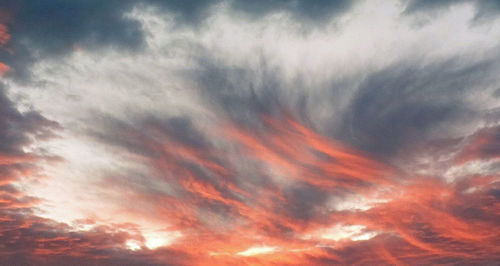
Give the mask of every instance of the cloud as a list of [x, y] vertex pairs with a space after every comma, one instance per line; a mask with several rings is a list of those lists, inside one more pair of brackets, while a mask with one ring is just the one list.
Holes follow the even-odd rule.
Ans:
[[470, 5], [457, 5], [416, 28], [412, 9], [400, 2], [292, 1], [130, 1], [22, 2], [9, 4], [9, 16], [0, 19], [1, 60], [10, 69], [2, 78], [0, 97], [0, 251], [10, 264], [173, 265], [211, 264], [218, 265], [444, 264], [490, 264], [498, 261], [499, 178], [498, 173], [498, 52], [500, 23], [491, 17], [482, 24], [470, 25], [478, 9]]
[[[41, 199], [28, 195], [21, 184], [32, 181], [40, 182], [43, 177], [40, 170], [40, 163], [50, 164], [60, 159], [40, 150], [25, 151], [27, 147], [38, 141], [42, 141], [54, 136], [54, 131], [60, 130], [60, 126], [55, 122], [47, 119], [35, 111], [20, 112], [11, 100], [6, 96], [7, 90], [3, 84], [0, 88], [0, 161], [0, 234], [3, 238], [0, 242], [3, 263], [20, 264], [44, 263], [48, 264], [57, 256], [62, 262], [66, 258], [74, 261], [73, 256], [83, 256], [98, 257], [103, 248], [107, 248], [105, 242], [118, 244], [117, 239], [123, 236], [109, 234], [105, 236], [100, 233], [107, 230], [97, 228], [94, 234], [89, 233], [81, 234], [67, 232], [67, 226], [56, 222], [38, 217], [33, 213]], [[53, 257], [46, 260], [46, 256]]]
[[463, 66], [452, 61], [446, 61], [424, 66], [414, 65], [407, 66], [399, 64], [378, 71], [365, 78], [350, 103], [340, 128], [344, 131], [336, 136], [359, 148], [383, 156], [393, 156], [400, 150], [406, 151], [411, 147], [439, 137], [443, 139], [454, 136], [446, 136], [443, 131], [452, 132], [449, 128], [454, 128], [458, 124], [466, 124], [478, 119], [478, 112], [484, 112], [469, 107], [468, 97], [477, 88], [488, 82], [488, 78], [497, 70], [496, 60], [488, 60]]
[[470, 142], [467, 147], [461, 153], [458, 160], [463, 163], [470, 160], [485, 159], [496, 159], [499, 157], [500, 131], [498, 127], [487, 127], [481, 129], [470, 137]]
[[[13, 52], [2, 51], [1, 60], [15, 70], [10, 74], [22, 79], [26, 79], [30, 77], [29, 69], [36, 60], [66, 55], [77, 49], [121, 48], [127, 50], [136, 50], [143, 46], [145, 37], [140, 22], [125, 15], [135, 6], [139, 4], [153, 4], [164, 7], [180, 16], [186, 21], [196, 20], [198, 15], [206, 6], [206, 1], [144, 1], [127, 0], [123, 1], [108, 1], [104, 4], [98, 1], [39, 1], [35, 3], [30, 1], [8, 2], [2, 2], [2, 9], [9, 14], [9, 18], [3, 27], [8, 29], [12, 37], [7, 47]], [[2, 45], [6, 47], [5, 34], [2, 34]]]
[[410, 0], [407, 4], [405, 12], [410, 13], [414, 13], [420, 11], [428, 11], [434, 9], [448, 9], [456, 5], [465, 3], [474, 5], [476, 9], [476, 15], [475, 19], [479, 20], [498, 15], [499, 9], [500, 11], [500, 6], [497, 1], [492, 0], [480, 1], [467, 0], [453, 1], [449, 0], [431, 1], [426, 0], [422, 1]]
[[234, 9], [243, 11], [253, 17], [260, 17], [278, 11], [286, 11], [292, 13], [299, 20], [305, 20], [309, 22], [322, 21], [330, 19], [333, 15], [337, 15], [349, 8], [352, 4], [352, 2], [343, 0], [329, 1], [318, 0], [310, 1], [276, 1], [254, 1], [250, 2], [246, 1], [231, 1], [232, 6]]
[[[119, 49], [123, 51], [136, 51], [147, 45], [145, 41], [146, 35], [142, 27], [141, 22], [127, 15], [136, 7], [150, 6], [170, 15], [181, 25], [198, 25], [210, 16], [211, 10], [216, 5], [221, 3], [230, 4], [233, 8], [251, 16], [258, 16], [281, 11], [293, 13], [301, 19], [306, 18], [310, 21], [325, 20], [333, 14], [345, 11], [349, 5], [349, 1], [266, 1], [250, 4], [245, 1], [200, 1], [196, 0], [182, 1], [132, 0], [99, 2], [93, 1], [43, 1], [33, 2], [29, 1], [7, 2], [2, 2], [0, 6], [6, 14], [3, 19], [0, 30], [0, 45], [9, 49], [0, 50], [0, 60], [13, 70], [8, 74], [21, 80], [29, 80], [31, 76], [30, 71], [31, 65], [43, 59], [66, 55], [76, 50], [87, 49], [95, 50], [106, 49]], [[12, 37], [7, 45], [10, 35]]]

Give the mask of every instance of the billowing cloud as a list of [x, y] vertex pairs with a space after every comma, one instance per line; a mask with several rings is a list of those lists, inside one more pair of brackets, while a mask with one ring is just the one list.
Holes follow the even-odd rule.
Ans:
[[493, 1], [389, 1], [379, 4], [369, 1], [126, 1], [21, 1], [0, 3], [0, 249], [2, 260], [9, 265], [338, 265], [407, 265], [452, 264], [494, 265], [499, 259], [500, 186], [499, 69], [500, 24]]

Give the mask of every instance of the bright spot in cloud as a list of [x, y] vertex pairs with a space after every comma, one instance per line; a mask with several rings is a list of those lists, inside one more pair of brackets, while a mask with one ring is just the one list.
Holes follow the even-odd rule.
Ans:
[[143, 234], [143, 235], [145, 239], [145, 246], [149, 249], [155, 249], [161, 247], [170, 245], [173, 241], [181, 236], [181, 232], [160, 232], [156, 231], [158, 232], [152, 232]]
[[316, 238], [329, 240], [338, 241], [349, 239], [349, 240], [354, 241], [368, 240], [372, 238], [377, 235], [377, 232], [370, 231], [366, 231], [366, 226], [362, 225], [344, 225], [338, 224], [330, 228], [321, 229], [310, 235], [308, 235], [304, 238], [307, 239]]
[[365, 233], [351, 237], [351, 240], [354, 241], [361, 241], [368, 240], [374, 237], [379, 233], [376, 232], [367, 232]]
[[331, 205], [330, 203], [331, 208], [337, 211], [365, 211], [370, 209], [379, 204], [385, 203], [389, 202], [389, 199], [382, 198], [376, 194], [372, 197], [368, 197], [360, 195], [354, 195], [340, 200], [337, 198], [332, 198]]
[[128, 240], [126, 243], [126, 247], [131, 250], [134, 251], [141, 249], [141, 247], [139, 242], [135, 240]]
[[244, 251], [236, 253], [238, 254], [236, 255], [245, 256], [253, 256], [261, 254], [268, 254], [276, 252], [279, 249], [276, 247], [265, 246], [262, 246], [258, 247], [252, 247]]

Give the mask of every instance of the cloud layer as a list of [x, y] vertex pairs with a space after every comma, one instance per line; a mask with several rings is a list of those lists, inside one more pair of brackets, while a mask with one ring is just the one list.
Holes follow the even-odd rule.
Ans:
[[388, 1], [378, 5], [370, 1], [124, 1], [0, 1], [0, 253], [7, 264], [22, 265], [86, 264], [91, 265], [393, 265], [463, 264], [494, 265], [500, 258], [500, 206], [499, 41], [500, 26], [494, 1]]

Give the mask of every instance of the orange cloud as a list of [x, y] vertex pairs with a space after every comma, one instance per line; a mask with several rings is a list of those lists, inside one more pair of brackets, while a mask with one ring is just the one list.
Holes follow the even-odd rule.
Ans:
[[[290, 118], [280, 119], [264, 117], [266, 128], [262, 131], [251, 131], [231, 124], [222, 129], [223, 137], [231, 144], [229, 149], [208, 143], [195, 145], [175, 138], [154, 124], [140, 130], [130, 128], [119, 133], [129, 142], [147, 149], [134, 155], [138, 161], [155, 169], [155, 175], [151, 176], [170, 184], [176, 192], [168, 195], [135, 189], [134, 184], [112, 182], [104, 184], [106, 189], [112, 189], [144, 209], [123, 205], [123, 210], [116, 214], [139, 219], [152, 215], [165, 222], [165, 230], [179, 232], [180, 236], [167, 245], [151, 248], [146, 244], [148, 240], [134, 224], [109, 224], [98, 227], [94, 219], [89, 221], [91, 230], [72, 232], [68, 226], [28, 215], [14, 226], [18, 236], [6, 235], [10, 241], [30, 242], [29, 248], [24, 250], [37, 261], [61, 261], [63, 256], [105, 264], [121, 258], [140, 258], [139, 263], [163, 263], [167, 260], [182, 265], [349, 265], [355, 263], [370, 265], [377, 264], [426, 264], [463, 262], [478, 263], [492, 261], [500, 254], [498, 221], [500, 210], [499, 197], [491, 192], [498, 187], [498, 176], [474, 176], [452, 183], [447, 183], [440, 177], [417, 176], [399, 171], [378, 161], [371, 156], [329, 139]], [[386, 199], [364, 208], [346, 208], [339, 210], [329, 208], [326, 200], [314, 200], [310, 191], [300, 193], [304, 186], [323, 197], [336, 196], [340, 201], [348, 200], [341, 191], [367, 198], [379, 193]], [[35, 207], [38, 201], [25, 195], [16, 195], [5, 192], [0, 203], [17, 209]], [[34, 159], [29, 156], [4, 156], [1, 160], [2, 164], [16, 164]], [[259, 166], [249, 172], [256, 176], [244, 177], [238, 164]], [[4, 228], [17, 218], [11, 215], [3, 215], [0, 220]], [[247, 161], [240, 162], [232, 160], [234, 154], [243, 154]], [[295, 209], [302, 201], [311, 201], [306, 210]], [[308, 215], [298, 215], [295, 211], [305, 211]], [[31, 231], [23, 236], [20, 229]]]
[[0, 63], [0, 76], [4, 74], [10, 70], [10, 68], [6, 65], [1, 62]]
[[8, 29], [6, 25], [2, 24], [0, 24], [0, 47], [5, 46], [9, 41], [11, 36], [10, 35], [8, 32]]

